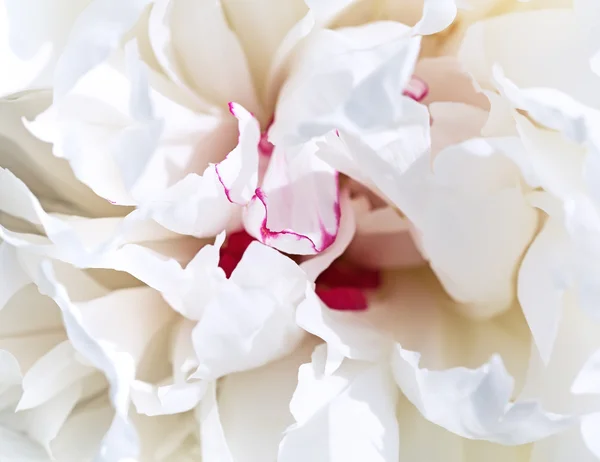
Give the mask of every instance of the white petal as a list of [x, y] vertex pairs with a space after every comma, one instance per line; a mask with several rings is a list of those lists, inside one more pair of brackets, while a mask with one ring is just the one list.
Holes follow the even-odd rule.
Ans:
[[22, 118], [33, 118], [48, 107], [52, 96], [50, 91], [29, 91], [0, 101], [0, 164], [11, 171], [25, 182], [44, 204], [55, 210], [62, 206], [76, 213], [88, 216], [105, 216], [115, 214], [115, 209], [110, 203], [98, 197], [88, 188], [77, 180], [67, 162], [52, 155], [51, 146], [35, 138], [25, 127]]
[[0, 456], [4, 462], [48, 462], [50, 459], [42, 447], [25, 436], [20, 433], [4, 427], [0, 425]]
[[325, 24], [329, 22], [342, 12], [347, 7], [354, 3], [356, 0], [304, 0], [318, 21]]
[[232, 219], [239, 211], [237, 206], [228, 200], [223, 187], [213, 166], [206, 169], [202, 175], [190, 174], [167, 189], [152, 200], [143, 204], [142, 209], [161, 225], [170, 230], [180, 234], [194, 236], [199, 238], [213, 236], [224, 230]]
[[582, 424], [581, 428], [582, 436], [586, 444], [589, 449], [596, 457], [600, 457], [600, 445], [598, 437], [598, 428], [600, 428], [600, 413], [593, 413], [582, 418]]
[[414, 26], [413, 31], [414, 34], [428, 35], [437, 33], [445, 29], [454, 21], [457, 11], [456, 0], [424, 0], [423, 15], [419, 22]]
[[444, 150], [435, 157], [433, 169], [425, 157], [418, 160], [401, 180], [404, 184], [401, 188], [397, 204], [416, 229], [421, 248], [448, 292], [455, 300], [464, 304], [463, 308], [470, 316], [481, 317], [492, 316], [509, 308], [514, 300], [514, 275], [523, 254], [536, 230], [538, 217], [537, 212], [527, 201], [521, 189], [519, 169], [504, 155], [505, 147], [486, 139], [473, 139]]
[[200, 365], [193, 378], [212, 379], [234, 372], [258, 367], [288, 354], [296, 348], [303, 337], [303, 331], [295, 324], [294, 313], [296, 306], [301, 300], [306, 283], [306, 278], [301, 269], [291, 260], [273, 249], [254, 242], [248, 248], [228, 281], [222, 284], [213, 300], [209, 302], [200, 321], [193, 331], [193, 343]]
[[3, 350], [0, 350], [0, 376], [2, 380], [2, 387], [13, 385], [21, 383], [21, 373], [19, 365], [17, 359], [7, 351]]
[[85, 406], [81, 409], [74, 412], [67, 420], [65, 424], [52, 444], [53, 454], [57, 460], [68, 462], [79, 462], [85, 460], [92, 460], [95, 456], [104, 434], [109, 426], [114, 412], [108, 403], [107, 405], [101, 404], [93, 404]]
[[547, 362], [550, 357], [559, 326], [562, 311], [564, 294], [569, 284], [568, 268], [569, 263], [568, 258], [569, 247], [568, 238], [558, 219], [550, 217], [527, 251], [520, 268], [518, 278], [518, 298], [532, 333], [535, 342], [543, 360]]
[[206, 394], [196, 412], [196, 417], [200, 426], [200, 433], [202, 456], [202, 462], [234, 462], [231, 452], [226, 441], [217, 402], [216, 391], [216, 381], [210, 384]]
[[336, 129], [353, 133], [368, 134], [377, 129], [389, 129], [406, 116], [406, 104], [410, 98], [399, 98], [412, 73], [419, 49], [419, 39], [407, 36], [407, 27], [398, 23], [382, 22], [334, 31], [321, 31], [311, 37], [280, 94], [273, 125], [269, 131], [269, 139], [277, 146], [280, 142], [297, 143]]
[[107, 296], [76, 304], [85, 327], [91, 337], [113, 344], [122, 352], [128, 353], [134, 360], [138, 364], [152, 338], [172, 320], [174, 313], [157, 292], [148, 287], [138, 287], [113, 291]]
[[574, 422], [570, 417], [545, 412], [538, 403], [531, 401], [510, 403], [514, 382], [506, 370], [499, 356], [493, 356], [490, 361], [477, 369], [457, 368], [438, 371], [419, 368], [420, 354], [403, 349], [397, 344], [392, 364], [396, 381], [407, 398], [418, 408], [425, 418], [463, 437], [474, 439], [480, 439], [510, 445], [517, 445], [535, 441], [564, 430]]
[[399, 452], [398, 433], [395, 409], [397, 395], [386, 364], [372, 364], [348, 360], [332, 375], [324, 375], [325, 355], [325, 345], [319, 345], [315, 351], [311, 362], [300, 367], [298, 386], [289, 408], [297, 422], [287, 430], [280, 447], [278, 460], [284, 462], [307, 461], [339, 462], [351, 460], [397, 461]]
[[488, 117], [489, 113], [481, 108], [461, 103], [445, 102], [435, 102], [429, 105], [430, 114], [432, 118], [431, 135], [432, 142], [431, 153], [433, 157], [442, 150], [450, 146], [467, 140], [473, 138], [479, 137], [482, 129]]
[[[289, 409], [289, 404], [297, 384], [298, 368], [302, 363], [308, 361], [315, 344], [314, 339], [308, 339], [296, 351], [289, 356], [260, 368], [226, 376], [220, 381], [218, 404], [223, 426], [224, 434], [233, 457], [238, 462], [260, 462], [277, 459], [277, 451], [285, 430], [294, 421]], [[254, 426], [256, 415], [264, 416], [261, 425]], [[254, 430], [249, 432], [249, 427]]]
[[[0, 81], [0, 97], [32, 87], [51, 87], [54, 67], [59, 56], [67, 42], [67, 38], [77, 17], [91, 0], [54, 0], [50, 1], [38, 0], [4, 0], [0, 5], [0, 68], [12, 70], [8, 72], [4, 72]], [[37, 11], [36, 15], [30, 12]]]
[[19, 291], [32, 281], [22, 269], [19, 263], [16, 249], [5, 242], [0, 242], [0, 271], [3, 276], [0, 282], [0, 310], [2, 310], [10, 299]]
[[268, 0], [264, 0], [246, 3], [235, 0], [223, 0], [223, 6], [229, 25], [235, 32], [245, 52], [258, 94], [262, 96], [266, 88], [267, 81], [266, 79], [273, 57], [286, 34], [305, 14], [307, 10], [304, 0], [288, 0], [284, 2], [272, 2]]
[[388, 352], [392, 345], [391, 341], [362, 313], [343, 312], [330, 309], [324, 305], [313, 291], [309, 289], [306, 293], [306, 298], [298, 307], [296, 315], [297, 324], [310, 333], [323, 339], [327, 344], [328, 353], [337, 352], [350, 359], [375, 361], [382, 358]]
[[81, 363], [77, 358], [77, 354], [70, 342], [66, 341], [56, 346], [41, 358], [28, 370], [23, 379], [23, 394], [17, 408], [19, 410], [34, 408], [44, 403], [73, 384], [92, 374], [94, 370], [88, 366]]
[[61, 309], [67, 332], [70, 340], [77, 351], [105, 374], [111, 386], [111, 399], [116, 413], [109, 430], [102, 443], [97, 460], [111, 462], [135, 456], [138, 450], [137, 436], [127, 417], [129, 402], [129, 388], [135, 374], [135, 367], [133, 358], [126, 353], [116, 351], [113, 345], [93, 337], [85, 327], [80, 311], [71, 302], [64, 287], [56, 281], [52, 267], [49, 262], [44, 262], [41, 268], [38, 284], [41, 292], [53, 298]]
[[77, 18], [67, 44], [56, 67], [54, 82], [54, 86], [57, 96], [61, 96], [68, 92], [86, 72], [102, 62], [109, 56], [110, 52], [118, 47], [124, 34], [130, 30], [139, 18], [142, 12], [150, 2], [150, 0], [135, 0], [124, 2], [117, 0], [93, 0], [81, 15]]
[[29, 436], [43, 446], [49, 454], [52, 454], [51, 444], [58, 434], [69, 415], [73, 410], [81, 396], [81, 383], [74, 383], [63, 390], [47, 402], [27, 412], [28, 424], [27, 432]]
[[115, 68], [108, 62], [104, 62], [85, 74], [71, 91], [28, 125], [33, 134], [46, 141], [52, 142], [55, 155], [68, 160], [77, 178], [97, 194], [110, 202], [122, 205], [133, 205], [141, 202], [169, 200], [168, 194], [162, 199], [161, 193], [191, 173], [202, 173], [210, 161], [219, 160], [230, 148], [233, 137], [233, 126], [230, 121], [219, 116], [197, 113], [187, 107], [169, 85], [157, 84], [157, 74], [139, 61], [134, 42], [130, 42], [126, 48], [127, 54], [126, 66], [115, 59]]
[[424, 460], [431, 462], [479, 462], [483, 461], [490, 462], [531, 462], [531, 445], [511, 446], [506, 446], [484, 441], [470, 440], [454, 434], [439, 426], [424, 419], [416, 408], [405, 398], [400, 398], [397, 412], [400, 435], [400, 462], [420, 462]]
[[179, 414], [194, 409], [198, 404], [204, 395], [208, 386], [207, 382], [201, 382], [158, 386], [153, 386], [147, 383], [139, 381], [135, 381], [132, 386], [132, 401], [138, 413], [150, 416], [155, 416], [171, 414]]
[[[229, 27], [221, 4], [206, 0], [197, 1], [185, 0], [160, 0], [151, 13], [149, 34], [154, 50], [163, 67], [183, 81], [201, 95], [222, 107], [231, 101], [236, 101], [258, 114], [260, 111], [246, 60], [238, 39]], [[198, 42], [204, 45], [197, 46]]]
[[[600, 97], [595, 90], [597, 86], [597, 76], [590, 70], [588, 50], [581, 43], [581, 32], [577, 24], [573, 10], [566, 9], [547, 9], [502, 15], [475, 24], [468, 30], [458, 56], [477, 81], [489, 88], [491, 87], [493, 64], [502, 67], [507, 77], [521, 87], [547, 87], [564, 92], [577, 100], [596, 107], [600, 106]], [[531, 34], [535, 34], [537, 40], [530, 40]], [[543, 51], [549, 49], [554, 50], [549, 54]], [[555, 103], [548, 99], [549, 104]]]
[[587, 393], [596, 394], [600, 394], [600, 350], [596, 350], [586, 362], [577, 376], [572, 386], [571, 391], [576, 394], [582, 394]]
[[229, 107], [232, 114], [238, 119], [239, 133], [239, 141], [235, 149], [229, 153], [225, 159], [215, 166], [217, 175], [225, 191], [226, 196], [230, 202], [241, 205], [247, 204], [252, 198], [258, 185], [259, 154], [258, 147], [261, 135], [258, 121], [241, 105], [230, 102]]

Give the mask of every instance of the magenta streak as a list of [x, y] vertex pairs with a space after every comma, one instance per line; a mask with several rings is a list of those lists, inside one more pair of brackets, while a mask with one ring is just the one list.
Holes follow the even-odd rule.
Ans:
[[[267, 240], [272, 239], [274, 240], [283, 235], [287, 235], [295, 237], [299, 240], [307, 240], [315, 253], [320, 253], [330, 246], [336, 239], [340, 224], [341, 210], [338, 199], [334, 205], [336, 217], [336, 230], [334, 234], [329, 233], [321, 222], [321, 238], [322, 244], [319, 248], [310, 237], [288, 230], [274, 231], [268, 228], [267, 222], [268, 220], [268, 208], [266, 202], [266, 194], [259, 188], [257, 188], [254, 197], [261, 202], [265, 211], [265, 214], [261, 224], [260, 232], [261, 236], [261, 242], [267, 245]], [[338, 190], [338, 197], [339, 199], [339, 186], [337, 186]], [[337, 180], [337, 173], [336, 175], [336, 182]]]
[[427, 97], [429, 92], [429, 88], [426, 82], [416, 76], [412, 76], [412, 77], [404, 91], [403, 94], [408, 97], [418, 102], [420, 102]]
[[229, 102], [228, 105], [229, 112], [234, 116], [236, 116], [234, 108], [234, 102]]
[[[222, 161], [214, 165], [216, 175], [224, 190], [225, 195], [229, 202], [234, 204], [241, 205], [246, 205], [244, 204], [240, 204], [235, 202], [231, 197], [231, 190], [226, 186], [225, 182], [221, 176], [220, 172], [218, 167], [221, 162], [225, 161], [231, 152], [222, 160]], [[229, 110], [232, 115], [237, 118], [234, 108], [234, 103], [229, 101], [228, 106]], [[238, 127], [238, 146], [241, 141], [241, 132]], [[239, 118], [238, 120], [238, 126], [239, 124]]]
[[[223, 188], [225, 193], [226, 197], [230, 203], [232, 203], [236, 204], [236, 202], [232, 199], [230, 194], [231, 194], [230, 188], [227, 187], [219, 172], [218, 168], [218, 164], [215, 164], [214, 166], [217, 177]], [[237, 205], [241, 205], [243, 204], [239, 204]]]

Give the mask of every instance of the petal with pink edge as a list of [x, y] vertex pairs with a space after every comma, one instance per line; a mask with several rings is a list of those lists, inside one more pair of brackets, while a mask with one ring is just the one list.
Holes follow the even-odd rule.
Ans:
[[335, 240], [339, 229], [341, 215], [337, 172], [315, 155], [317, 148], [314, 143], [308, 143], [298, 147], [291, 147], [285, 150], [276, 147], [274, 151], [262, 185], [256, 192], [244, 215], [244, 221], [247, 231], [261, 242], [286, 253], [311, 255], [319, 253], [328, 248]]
[[251, 200], [258, 185], [259, 157], [259, 145], [261, 138], [260, 125], [253, 115], [242, 106], [236, 103], [229, 103], [230, 112], [238, 119], [239, 127], [239, 140], [238, 144], [225, 159], [215, 166], [216, 173], [229, 201], [236, 204], [245, 205]]

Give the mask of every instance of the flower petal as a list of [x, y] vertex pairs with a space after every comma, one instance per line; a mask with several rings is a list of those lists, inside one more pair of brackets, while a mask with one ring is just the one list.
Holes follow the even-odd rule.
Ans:
[[478, 317], [494, 316], [511, 306], [515, 296], [513, 278], [519, 263], [536, 230], [538, 218], [537, 212], [527, 201], [520, 185], [520, 171], [504, 154], [505, 146], [486, 139], [473, 139], [441, 151], [435, 158], [432, 172], [427, 158], [420, 158], [403, 177], [397, 204], [414, 226], [423, 252], [448, 292], [455, 300], [464, 304], [463, 308], [470, 315]]
[[27, 372], [23, 378], [23, 394], [16, 411], [34, 408], [44, 403], [73, 384], [92, 374], [94, 369], [80, 362], [77, 358], [77, 354], [70, 342], [66, 341], [59, 344], [37, 361]]
[[213, 300], [208, 303], [202, 317], [192, 333], [194, 347], [200, 365], [192, 378], [214, 379], [230, 373], [255, 368], [287, 355], [296, 348], [303, 337], [303, 332], [294, 322], [294, 311], [301, 299], [307, 282], [302, 270], [291, 260], [273, 249], [254, 242], [248, 248], [230, 278], [222, 284]]
[[215, 166], [216, 173], [229, 201], [236, 204], [243, 205], [247, 204], [252, 198], [258, 185], [259, 157], [259, 144], [261, 137], [259, 122], [241, 105], [234, 103], [229, 103], [230, 112], [238, 119], [239, 131], [239, 141], [235, 149], [229, 153], [225, 159]]
[[337, 172], [315, 155], [317, 148], [314, 143], [308, 143], [298, 148], [275, 148], [262, 184], [256, 191], [244, 214], [244, 223], [247, 231], [261, 242], [286, 253], [311, 255], [324, 251], [335, 241], [340, 225], [340, 204]]
[[341, 462], [355, 459], [381, 462], [399, 460], [399, 444], [395, 408], [397, 396], [387, 365], [365, 363], [346, 359], [339, 370], [332, 375], [324, 375], [326, 351], [326, 345], [320, 345], [314, 351], [311, 363], [300, 366], [298, 385], [291, 402], [290, 409], [296, 421], [286, 432], [280, 447], [278, 460], [285, 462], [306, 461]]
[[[577, 100], [595, 107], [600, 107], [600, 95], [596, 92], [598, 76], [591, 71], [589, 64], [589, 50], [581, 44], [581, 33], [573, 11], [569, 9], [548, 9], [502, 15], [477, 23], [470, 27], [463, 41], [459, 56], [466, 68], [483, 87], [492, 88], [493, 65], [502, 67], [507, 77], [522, 87], [547, 87], [567, 93]], [[531, 40], [531, 34], [535, 34], [536, 40]], [[552, 48], [552, 53], [544, 52]]]
[[568, 288], [569, 281], [568, 268], [570, 264], [568, 260], [569, 246], [568, 237], [558, 218], [550, 217], [527, 251], [520, 268], [518, 278], [518, 298], [532, 333], [533, 338], [543, 360], [547, 362], [550, 358], [554, 342], [558, 333], [565, 293]]
[[207, 382], [199, 382], [193, 383], [164, 385], [156, 387], [144, 382], [136, 381], [132, 385], [132, 401], [138, 413], [150, 416], [156, 416], [181, 413], [186, 412], [195, 408], [201, 400], [208, 386]]
[[262, 97], [267, 89], [265, 85], [267, 81], [267, 74], [271, 66], [272, 59], [287, 33], [306, 13], [307, 9], [304, 0], [290, 0], [283, 2], [274, 3], [269, 0], [264, 0], [246, 3], [235, 0], [223, 0], [223, 8], [230, 26], [238, 38], [248, 60], [248, 64], [253, 77], [258, 94]]
[[103, 440], [99, 454], [98, 460], [107, 462], [136, 456], [138, 449], [137, 436], [127, 417], [129, 402], [129, 388], [135, 374], [135, 367], [133, 359], [129, 354], [115, 351], [114, 346], [92, 336], [86, 328], [80, 312], [70, 301], [64, 286], [57, 282], [51, 264], [47, 261], [42, 264], [38, 283], [41, 292], [53, 298], [61, 309], [67, 332], [74, 348], [96, 367], [105, 373], [111, 386], [111, 399], [116, 413], [109, 430]]
[[508, 445], [518, 445], [538, 440], [562, 431], [575, 422], [567, 416], [545, 412], [538, 403], [532, 401], [510, 402], [514, 383], [504, 366], [500, 357], [494, 354], [489, 362], [477, 369], [457, 368], [437, 371], [419, 368], [420, 354], [403, 349], [397, 344], [392, 362], [395, 378], [400, 388], [405, 395], [420, 411], [425, 418], [465, 438], [480, 439]]
[[130, 30], [139, 18], [142, 12], [150, 2], [150, 0], [135, 0], [127, 2], [122, 2], [118, 0], [92, 0], [90, 4], [77, 19], [74, 25], [68, 42], [57, 64], [54, 79], [54, 89], [57, 97], [62, 96], [68, 92], [86, 72], [102, 62], [109, 56], [110, 52], [118, 47], [124, 34]]
[[[0, 97], [32, 87], [43, 88], [51, 88], [54, 68], [57, 60], [67, 43], [67, 39], [76, 19], [91, 0], [54, 0], [50, 2], [35, 0], [3, 0], [0, 4], [0, 60], [0, 67], [12, 70], [4, 73], [0, 79]], [[37, 11], [36, 15], [30, 12]]]
[[225, 437], [218, 406], [216, 391], [216, 382], [211, 382], [206, 394], [195, 414], [200, 426], [200, 437], [202, 444], [202, 462], [234, 462], [233, 458]]
[[[308, 361], [315, 344], [314, 339], [308, 338], [300, 347], [287, 357], [257, 369], [229, 375], [223, 378], [219, 385], [218, 405], [222, 421], [224, 434], [233, 457], [238, 462], [259, 462], [276, 459], [279, 444], [286, 428], [294, 422], [289, 409], [289, 404], [297, 383], [298, 368], [304, 362]], [[258, 414], [264, 417], [262, 424], [255, 427], [253, 431], [249, 432]]]
[[321, 273], [325, 270], [338, 258], [345, 252], [352, 241], [356, 230], [356, 221], [352, 203], [347, 192], [342, 192], [340, 199], [340, 218], [339, 231], [333, 244], [324, 251], [313, 257], [301, 263], [300, 266], [306, 274], [309, 281], [314, 282]]
[[37, 139], [26, 129], [22, 119], [35, 117], [51, 103], [51, 91], [30, 91], [13, 96], [9, 99], [0, 100], [0, 165], [10, 170], [17, 176], [22, 179], [50, 211], [59, 211], [65, 208], [73, 213], [89, 216], [110, 216], [115, 214], [115, 207], [103, 199], [98, 197], [88, 188], [78, 181], [67, 162], [52, 155], [51, 146]]
[[188, 0], [158, 0], [151, 13], [149, 34], [154, 51], [159, 61], [169, 74], [177, 74], [178, 80], [182, 81], [199, 94], [214, 103], [223, 107], [231, 100], [237, 101], [257, 114], [261, 113], [244, 53], [239, 41], [228, 25], [222, 4], [207, 0], [196, 1]]

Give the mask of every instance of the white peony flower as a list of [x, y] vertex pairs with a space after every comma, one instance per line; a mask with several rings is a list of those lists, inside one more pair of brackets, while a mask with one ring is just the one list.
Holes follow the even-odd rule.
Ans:
[[598, 7], [586, 0], [456, 2], [452, 0], [393, 2], [346, 0], [265, 1], [107, 0], [25, 2], [0, 1], [0, 66], [10, 70], [0, 85], [0, 460], [19, 461], [349, 461], [597, 460], [597, 401], [596, 236], [595, 135]]

